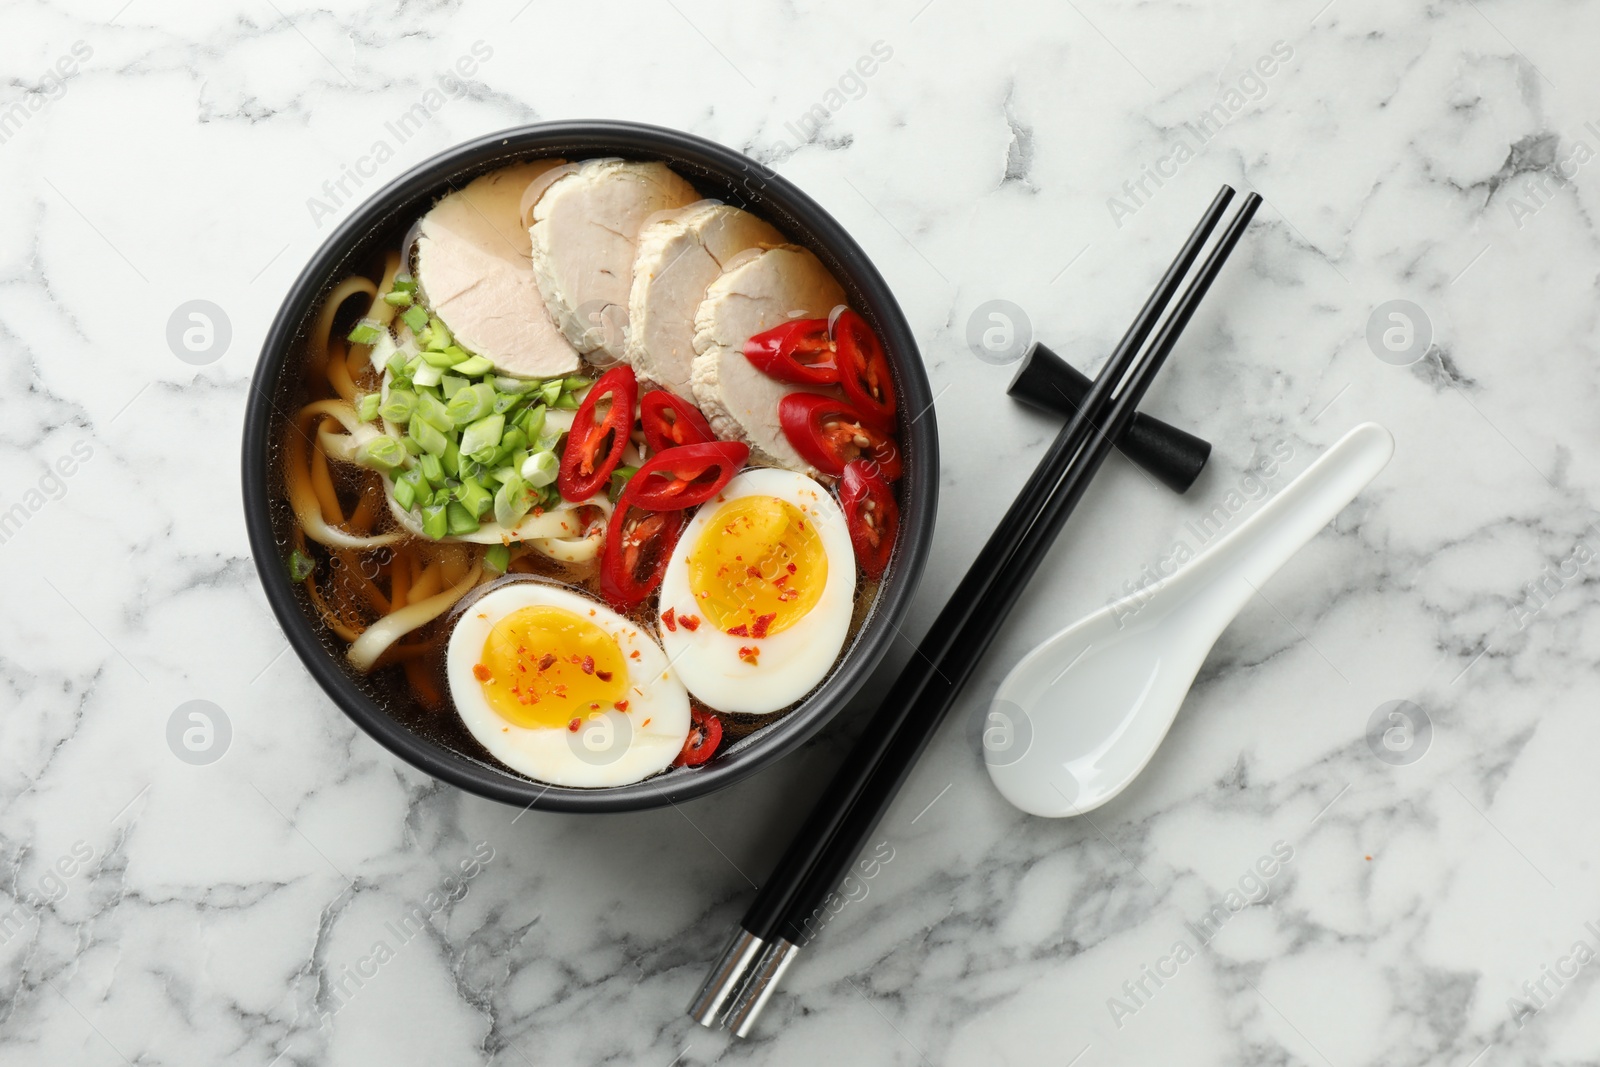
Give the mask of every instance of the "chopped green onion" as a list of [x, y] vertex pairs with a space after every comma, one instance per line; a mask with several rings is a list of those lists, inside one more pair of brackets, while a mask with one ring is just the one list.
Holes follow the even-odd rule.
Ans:
[[580, 402], [574, 394], [570, 393], [563, 393], [556, 398], [552, 405], [555, 409], [570, 410], [574, 410], [580, 407]]
[[419, 468], [424, 479], [433, 487], [442, 486], [445, 480], [445, 474], [439, 455], [426, 454], [419, 459]]
[[[403, 510], [410, 511], [415, 505], [417, 501], [416, 489], [410, 481], [401, 478], [395, 480], [393, 493], [395, 500]], [[405, 473], [413, 473], [409, 471]]]
[[433, 540], [441, 540], [446, 536], [449, 530], [449, 522], [447, 512], [447, 506], [443, 504], [430, 504], [422, 508], [422, 525], [424, 535]]
[[553, 379], [542, 384], [540, 391], [545, 404], [554, 406], [562, 392], [562, 388], [564, 383], [562, 379]]
[[480, 517], [492, 507], [493, 495], [474, 479], [464, 479], [455, 491], [455, 497], [475, 518]]
[[529, 442], [538, 440], [545, 421], [546, 407], [541, 404], [529, 408], [516, 418], [516, 423], [523, 431]]
[[356, 456], [357, 462], [364, 466], [384, 472], [392, 471], [403, 464], [405, 460], [405, 449], [399, 441], [385, 434], [372, 438], [358, 447]]
[[413, 456], [418, 456], [424, 453], [420, 443], [412, 435], [407, 434], [402, 440], [402, 443], [408, 453]]
[[480, 525], [477, 518], [473, 515], [460, 503], [452, 502], [446, 505], [447, 525], [450, 533], [454, 535], [461, 535], [477, 531]]
[[525, 393], [533, 389], [536, 383], [527, 380], [505, 376], [497, 376], [494, 380], [495, 387], [502, 393], [517, 395]]
[[471, 377], [479, 377], [493, 369], [493, 363], [481, 355], [473, 355], [454, 366], [457, 373]]
[[456, 393], [446, 407], [446, 411], [454, 427], [462, 427], [491, 413], [494, 406], [495, 394], [494, 387], [486, 383], [479, 383], [462, 389]]
[[512, 530], [531, 508], [533, 501], [525, 483], [514, 474], [501, 485], [494, 498], [494, 512], [496, 521], [506, 530]]
[[457, 469], [457, 476], [464, 481], [469, 479], [478, 480], [485, 471], [485, 466], [467, 458], [462, 458], [458, 456]]
[[442, 456], [449, 442], [441, 431], [418, 416], [413, 416], [409, 423], [409, 433], [419, 444], [424, 452], [436, 456]]
[[[519, 472], [522, 478], [534, 487], [541, 488], [548, 485], [556, 479], [559, 468], [559, 460], [552, 451], [541, 451], [531, 455], [521, 464]], [[613, 479], [624, 470], [631, 474], [635, 468], [620, 467], [613, 475]]]
[[410, 357], [404, 352], [397, 349], [389, 358], [386, 367], [395, 379], [402, 379], [409, 378], [409, 370], [407, 369]]
[[385, 302], [391, 306], [399, 308], [406, 308], [412, 306], [413, 300], [411, 293], [399, 290], [395, 290], [385, 294], [383, 298]]
[[403, 321], [411, 331], [415, 335], [420, 339], [421, 334], [428, 324], [428, 315], [426, 309], [418, 305], [414, 305], [401, 315]]
[[418, 364], [413, 371], [413, 384], [419, 387], [433, 387], [442, 384], [443, 370], [419, 359]]
[[454, 374], [444, 374], [441, 380], [441, 387], [446, 400], [452, 399], [458, 392], [469, 384], [468, 379]]
[[371, 393], [361, 396], [357, 406], [358, 418], [365, 423], [375, 420], [378, 416], [382, 399], [381, 395], [377, 393]]
[[463, 432], [459, 442], [460, 453], [482, 462], [498, 449], [504, 429], [504, 416], [491, 414], [468, 425]]
[[408, 273], [398, 273], [393, 281], [393, 291], [411, 293], [416, 292], [417, 284], [414, 278]]
[[385, 419], [394, 423], [405, 423], [411, 418], [417, 403], [417, 394], [411, 391], [391, 388], [388, 396], [379, 407], [379, 414]]
[[525, 448], [527, 443], [525, 434], [514, 425], [503, 432], [497, 452], [504, 454], [497, 457], [496, 464], [502, 459], [509, 459], [511, 455]]
[[[608, 489], [608, 496], [614, 504], [619, 498], [623, 489], [627, 483], [637, 472], [638, 468], [630, 466], [619, 466], [612, 473]], [[544, 455], [553, 455], [553, 453], [544, 453]]]
[[460, 473], [460, 453], [457, 441], [452, 436], [448, 441], [441, 458], [445, 471], [452, 476], [459, 477]]
[[588, 378], [579, 376], [570, 376], [565, 378], [563, 384], [565, 391], [571, 392], [575, 392], [593, 384], [592, 380]]
[[369, 319], [363, 319], [351, 330], [347, 337], [349, 341], [356, 344], [371, 345], [377, 342], [384, 332], [384, 327], [376, 321]]
[[437, 429], [447, 431], [454, 429], [455, 424], [448, 413], [447, 405], [430, 392], [422, 392], [418, 396], [416, 415]]
[[457, 365], [468, 361], [471, 357], [464, 350], [452, 345], [436, 349], [431, 345], [422, 352], [422, 357], [428, 364], [441, 368], [453, 368]]
[[486, 551], [484, 560], [485, 568], [496, 574], [505, 574], [508, 570], [510, 558], [509, 548], [504, 544], [496, 544], [490, 546]]
[[298, 583], [303, 582], [315, 572], [316, 566], [315, 561], [298, 549], [291, 550], [287, 563], [287, 569], [292, 582]]
[[496, 393], [492, 408], [493, 413], [507, 414], [522, 401], [521, 397], [514, 394]]
[[453, 342], [453, 338], [449, 330], [437, 316], [429, 317], [426, 335], [421, 341], [427, 348], [441, 351], [451, 346]]

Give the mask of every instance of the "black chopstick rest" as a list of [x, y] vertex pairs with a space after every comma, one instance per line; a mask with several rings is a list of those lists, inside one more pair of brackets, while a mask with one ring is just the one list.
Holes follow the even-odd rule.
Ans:
[[[1208, 442], [1160, 420], [1139, 413], [1115, 442], [1128, 457], [1167, 486], [1180, 494], [1186, 492], [1204, 468], [1212, 448]], [[1070, 418], [1087, 395], [1092, 384], [1091, 380], [1043, 344], [1035, 342], [1024, 355], [1008, 392], [1014, 398], [1046, 411]]]

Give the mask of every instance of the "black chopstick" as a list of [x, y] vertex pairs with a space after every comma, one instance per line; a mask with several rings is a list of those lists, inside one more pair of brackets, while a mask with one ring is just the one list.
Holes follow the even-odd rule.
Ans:
[[709, 1026], [723, 1014], [734, 991], [740, 992], [728, 1025], [745, 1034], [796, 950], [814, 934], [813, 916], [838, 884], [993, 637], [997, 627], [1109, 451], [1116, 429], [1131, 419], [1138, 402], [1254, 210], [1252, 197], [1164, 326], [1155, 344], [1113, 402], [1112, 395], [1220, 218], [1233, 192], [1224, 186], [1100, 374], [1076, 415], [1069, 421], [991, 537], [985, 549], [919, 647], [918, 656], [901, 675], [782, 860], [767, 881], [690, 1011]]

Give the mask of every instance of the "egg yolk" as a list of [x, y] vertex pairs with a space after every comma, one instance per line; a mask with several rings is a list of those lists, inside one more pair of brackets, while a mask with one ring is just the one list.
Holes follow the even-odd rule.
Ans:
[[688, 583], [701, 613], [723, 632], [742, 637], [762, 638], [785, 630], [816, 606], [827, 581], [828, 560], [813, 520], [791, 502], [771, 496], [744, 496], [725, 503], [712, 517], [688, 556]]
[[610, 710], [627, 692], [628, 677], [625, 658], [615, 638], [590, 620], [562, 608], [547, 606], [527, 606], [507, 614], [495, 623], [485, 641], [481, 659], [472, 669], [491, 708], [507, 721], [521, 727], [573, 728], [572, 723]]

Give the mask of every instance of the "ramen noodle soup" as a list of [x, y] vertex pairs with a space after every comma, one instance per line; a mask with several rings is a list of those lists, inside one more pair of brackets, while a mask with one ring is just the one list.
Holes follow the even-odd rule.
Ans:
[[447, 193], [367, 264], [336, 281], [310, 317], [275, 460], [290, 521], [283, 563], [327, 639], [371, 695], [408, 728], [542, 783], [601, 789], [707, 763], [735, 741], [784, 715], [827, 677], [856, 631], [891, 556], [899, 524], [895, 386], [880, 341], [821, 262], [759, 217], [701, 196], [664, 163], [595, 159], [515, 163]]

